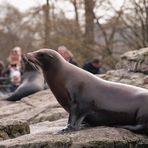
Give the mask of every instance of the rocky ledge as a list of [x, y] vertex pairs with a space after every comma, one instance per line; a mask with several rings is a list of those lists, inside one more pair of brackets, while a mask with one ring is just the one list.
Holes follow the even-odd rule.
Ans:
[[[87, 128], [84, 130], [82, 130], [61, 135], [62, 134], [52, 134], [50, 130], [48, 130], [45, 132], [34, 133], [32, 134], [26, 135], [13, 139], [7, 140], [0, 142], [0, 148], [54, 148], [104, 148], [141, 148], [148, 147], [147, 141], [147, 137], [145, 137], [141, 135], [137, 135], [127, 130], [118, 128], [104, 127], [97, 127], [95, 128]], [[49, 127], [51, 123], [48, 123]], [[47, 126], [47, 122], [46, 125]]]
[[[50, 90], [46, 90], [25, 98], [20, 101], [13, 103], [3, 103], [3, 107], [0, 108], [0, 115], [3, 121], [0, 123], [1, 127], [5, 126], [6, 127], [4, 131], [8, 131], [2, 135], [4, 137], [0, 143], [0, 148], [46, 148], [50, 147], [59, 148], [85, 148], [135, 148], [148, 147], [147, 137], [143, 135], [138, 135], [131, 132], [127, 130], [118, 128], [104, 127], [86, 128], [82, 130], [65, 134], [58, 134], [58, 131], [66, 127], [67, 121], [67, 114], [59, 105], [56, 101], [52, 94]], [[17, 126], [12, 126], [13, 122]], [[27, 128], [22, 128], [21, 125], [22, 125]], [[20, 121], [23, 119], [23, 122]], [[5, 128], [0, 128], [3, 129]]]

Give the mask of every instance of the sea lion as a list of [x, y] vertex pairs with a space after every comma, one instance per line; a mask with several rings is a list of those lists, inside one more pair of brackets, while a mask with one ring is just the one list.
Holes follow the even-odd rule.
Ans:
[[141, 88], [125, 84], [107, 81], [100, 78], [88, 72], [65, 61], [56, 51], [49, 49], [41, 49], [34, 52], [27, 53], [27, 57], [28, 61], [29, 61], [42, 69], [44, 77], [57, 100], [62, 106], [69, 114], [68, 125], [64, 131], [75, 130], [79, 130], [83, 121], [91, 126], [111, 126], [122, 127], [130, 130], [135, 132], [144, 133], [148, 133], [148, 90]]
[[41, 70], [40, 69], [36, 69], [33, 65], [28, 62], [24, 56], [22, 58], [23, 62], [21, 63], [23, 63], [24, 71], [22, 77], [23, 80], [22, 81], [21, 85], [16, 89], [12, 95], [6, 98], [5, 99], [9, 101], [17, 101], [21, 99], [22, 98], [37, 92], [43, 90], [44, 88], [44, 78]]

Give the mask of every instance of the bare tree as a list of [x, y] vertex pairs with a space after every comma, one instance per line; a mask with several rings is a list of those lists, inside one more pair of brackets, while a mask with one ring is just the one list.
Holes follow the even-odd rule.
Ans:
[[43, 9], [45, 17], [44, 23], [45, 21], [44, 30], [45, 35], [44, 40], [44, 47], [49, 47], [50, 43], [50, 20], [49, 15], [50, 17], [49, 12], [50, 5], [49, 4], [49, 0], [46, 0], [46, 5], [43, 6]]
[[[41, 29], [42, 29], [40, 24], [38, 20], [42, 20], [40, 19], [36, 20], [36, 15], [39, 13], [38, 9], [36, 9], [30, 12], [24, 13], [20, 12], [18, 9], [11, 5], [6, 4], [1, 6], [0, 7], [3, 13], [2, 16], [1, 14], [2, 19], [0, 19], [0, 51], [3, 51], [3, 56], [1, 53], [1, 57], [2, 59], [8, 56], [10, 49], [11, 49], [15, 46], [21, 46], [24, 52], [26, 52], [30, 50], [33, 50], [39, 47], [37, 42], [40, 34], [38, 33], [40, 28]], [[41, 27], [38, 27], [39, 26]]]
[[[66, 2], [73, 3], [75, 16], [73, 19], [66, 18], [65, 11], [66, 10], [57, 8], [56, 2], [62, 2], [59, 0], [55, 0], [51, 1], [47, 0], [45, 5], [31, 8], [27, 12], [23, 13], [18, 11], [17, 9], [10, 6], [5, 7], [5, 11], [3, 10], [4, 15], [0, 15], [2, 18], [0, 21], [0, 33], [1, 31], [0, 40], [0, 45], [1, 45], [0, 49], [9, 49], [16, 45], [20, 45], [24, 49], [24, 52], [41, 48], [44, 46], [45, 47], [56, 49], [60, 45], [64, 45], [68, 47], [75, 54], [76, 54], [80, 61], [87, 60], [91, 58], [97, 54], [101, 54], [105, 57], [112, 57], [112, 50], [110, 50], [114, 47], [115, 41], [115, 35], [117, 31], [118, 21], [122, 14], [122, 11], [117, 11], [114, 15], [110, 16], [106, 19], [106, 14], [102, 16], [98, 15], [98, 11], [103, 8], [102, 7], [108, 9], [105, 2], [109, 0], [67, 0]], [[96, 42], [96, 34], [99, 34], [103, 41], [104, 42]], [[102, 17], [104, 21], [105, 19], [105, 23], [102, 23]], [[97, 27], [99, 31], [95, 31]], [[66, 1], [62, 0], [63, 4]], [[110, 60], [108, 63], [111, 64]]]
[[123, 41], [132, 49], [139, 49], [143, 47], [147, 47], [148, 45], [148, 1], [146, 0], [129, 0], [129, 6], [131, 7], [126, 7], [124, 10], [125, 13], [124, 14], [122, 17], [122, 21], [124, 25], [122, 31], [121, 29], [121, 34], [123, 38]]
[[106, 55], [110, 55], [108, 56], [112, 55], [112, 49], [114, 48], [115, 40], [115, 35], [117, 31], [120, 20], [121, 14], [122, 16], [122, 11], [117, 11], [119, 12], [115, 15], [117, 16], [114, 16], [111, 18], [110, 19], [106, 24], [102, 24], [100, 23], [100, 19], [98, 18], [96, 18], [96, 22], [100, 30], [101, 34], [101, 36], [103, 40], [102, 42], [98, 43], [100, 47], [104, 50], [105, 54]]
[[78, 2], [80, 1], [76, 0], [71, 0], [71, 1], [73, 4], [75, 12], [75, 17], [76, 25], [80, 26], [79, 25], [79, 19], [78, 6]]
[[85, 41], [89, 44], [94, 44], [94, 14], [93, 9], [94, 11], [95, 3], [97, 1], [93, 0], [84, 0], [85, 8]]
[[[98, 0], [100, 1], [96, 1], [96, 5], [95, 7], [96, 11], [94, 11], [95, 29], [95, 40], [99, 50], [97, 52], [102, 55], [104, 63], [105, 63], [111, 67], [114, 68], [116, 61], [117, 63], [117, 59], [114, 55], [114, 48], [116, 48], [118, 32], [119, 27], [121, 24], [120, 17], [121, 17], [123, 13], [122, 8], [124, 4], [124, 2], [122, 5], [120, 9], [118, 10], [116, 10], [110, 0]], [[99, 10], [105, 11], [104, 15], [96, 13]]]
[[8, 55], [10, 49], [17, 45], [19, 45], [19, 42], [20, 40], [18, 35], [22, 33], [20, 32], [19, 32], [21, 27], [22, 19], [22, 15], [16, 8], [12, 6], [7, 4], [8, 5], [1, 5], [0, 8], [2, 11], [0, 22], [0, 51], [3, 51], [1, 55], [0, 53], [0, 58], [2, 59], [6, 59], [5, 56]]

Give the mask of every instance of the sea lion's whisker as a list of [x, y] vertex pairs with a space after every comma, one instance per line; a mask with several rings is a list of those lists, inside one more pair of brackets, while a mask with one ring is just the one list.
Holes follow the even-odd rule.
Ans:
[[40, 71], [40, 69], [38, 65], [39, 65], [39, 61], [36, 59], [33, 60], [26, 55], [24, 55], [23, 58], [35, 68], [33, 69], [37, 69], [35, 70]]

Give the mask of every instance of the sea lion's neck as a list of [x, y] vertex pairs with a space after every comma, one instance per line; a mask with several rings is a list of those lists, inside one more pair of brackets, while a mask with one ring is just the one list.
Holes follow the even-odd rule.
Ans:
[[[46, 83], [47, 82], [49, 87], [54, 95], [58, 101], [64, 108], [67, 111], [69, 111], [69, 106], [68, 108], [69, 101], [70, 97], [69, 99], [69, 94], [67, 88], [66, 89], [67, 84], [66, 86], [67, 81], [66, 80], [67, 74], [66, 70], [67, 71], [65, 66], [66, 65], [61, 65], [58, 70], [59, 71], [54, 72], [56, 73], [51, 73], [49, 70], [45, 72], [44, 73], [44, 78], [46, 79]], [[64, 68], [62, 67], [64, 66]]]
[[47, 70], [46, 69], [44, 70], [43, 71], [44, 76], [46, 80], [47, 82], [48, 80], [49, 85], [52, 85], [56, 83], [56, 81], [60, 82], [58, 81], [62, 79], [65, 77], [65, 74], [63, 70], [64, 63], [60, 62], [62, 63], [58, 63], [55, 65], [48, 65]]

